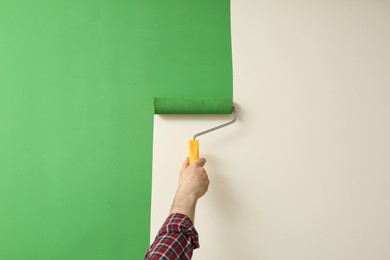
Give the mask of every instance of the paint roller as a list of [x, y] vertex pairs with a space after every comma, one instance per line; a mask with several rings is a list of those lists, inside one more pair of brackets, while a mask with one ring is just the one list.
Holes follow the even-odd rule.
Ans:
[[195, 139], [200, 136], [222, 128], [234, 123], [236, 121], [236, 117], [235, 110], [233, 104], [232, 98], [154, 98], [154, 113], [157, 114], [232, 114], [233, 118], [232, 120], [228, 122], [206, 130], [201, 132], [194, 135], [192, 140], [189, 141], [188, 150], [189, 148], [189, 162], [190, 164], [195, 161], [199, 158], [199, 140]]

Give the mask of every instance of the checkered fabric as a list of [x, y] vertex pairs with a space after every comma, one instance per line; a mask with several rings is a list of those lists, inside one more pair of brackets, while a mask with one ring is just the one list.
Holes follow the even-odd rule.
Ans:
[[165, 222], [159, 231], [153, 243], [150, 247], [145, 257], [145, 260], [186, 260], [191, 259], [192, 255], [194, 249], [199, 248], [198, 235], [196, 230], [193, 225], [192, 221], [186, 216], [183, 214], [175, 213], [170, 215], [169, 215]]

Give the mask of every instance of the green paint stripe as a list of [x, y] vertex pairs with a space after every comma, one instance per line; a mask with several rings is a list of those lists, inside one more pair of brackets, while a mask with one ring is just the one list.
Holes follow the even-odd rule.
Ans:
[[232, 97], [232, 86], [229, 1], [129, 1], [83, 0], [75, 2], [55, 0], [29, 1], [25, 0], [17, 1], [3, 0], [0, 5], [0, 197], [0, 245], [0, 259], [54, 259], [59, 260], [142, 259], [149, 242], [150, 199], [152, 159], [153, 97], [193, 98], [210, 97]]

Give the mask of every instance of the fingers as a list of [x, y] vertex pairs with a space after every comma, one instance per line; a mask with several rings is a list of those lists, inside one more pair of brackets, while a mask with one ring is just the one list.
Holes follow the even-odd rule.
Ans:
[[[200, 167], [203, 167], [205, 165], [206, 161], [206, 159], [204, 158], [199, 158], [197, 161], [193, 162], [195, 164]], [[189, 158], [187, 157], [185, 161], [183, 163], [181, 169], [182, 171], [188, 167], [189, 165]]]
[[204, 158], [199, 158], [198, 160], [194, 162], [196, 164], [201, 167], [203, 167], [205, 165], [206, 161], [206, 159]]
[[189, 166], [189, 159], [187, 156], [186, 158], [182, 165], [181, 170], [183, 170]]

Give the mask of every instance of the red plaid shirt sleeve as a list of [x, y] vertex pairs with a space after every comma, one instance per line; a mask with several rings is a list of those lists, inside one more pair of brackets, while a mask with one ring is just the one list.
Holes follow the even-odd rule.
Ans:
[[153, 243], [150, 247], [145, 257], [145, 260], [184, 260], [191, 259], [193, 250], [199, 248], [198, 235], [197, 231], [194, 227], [192, 221], [188, 217], [183, 214], [177, 213], [169, 215], [165, 222], [159, 231], [158, 235]]

